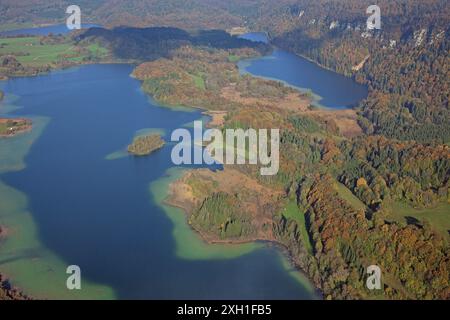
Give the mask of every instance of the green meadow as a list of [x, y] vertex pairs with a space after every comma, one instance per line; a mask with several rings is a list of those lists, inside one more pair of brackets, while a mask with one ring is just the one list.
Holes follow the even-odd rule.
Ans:
[[30, 65], [34, 65], [49, 64], [57, 61], [60, 55], [73, 53], [74, 46], [68, 44], [41, 45], [38, 37], [26, 37], [24, 38], [4, 38], [0, 39], [0, 55], [12, 54], [15, 55], [19, 62]]
[[80, 52], [80, 48], [69, 42], [58, 44], [40, 44], [40, 37], [24, 37], [22, 38], [0, 38], [0, 55], [14, 55], [20, 63], [30, 66], [38, 66], [52, 64], [56, 63], [62, 60], [64, 55], [65, 60], [76, 62], [81, 62], [86, 57], [91, 56], [99, 58], [108, 54], [108, 50], [96, 44], [92, 44], [86, 47], [87, 51]]
[[193, 79], [196, 87], [200, 89], [205, 90], [206, 88], [205, 82], [203, 77], [201, 73], [197, 73], [199, 74], [191, 74], [191, 76]]
[[305, 214], [300, 209], [295, 201], [291, 200], [287, 205], [284, 210], [282, 214], [287, 219], [293, 220], [296, 222], [301, 234], [303, 244], [305, 245], [308, 251], [312, 254], [313, 250], [311, 242], [308, 233], [306, 225]]
[[450, 240], [449, 234], [450, 226], [450, 203], [439, 203], [436, 207], [423, 209], [416, 209], [412, 207], [405, 203], [396, 201], [398, 202], [393, 202], [390, 206], [390, 216], [393, 220], [401, 223], [405, 223], [407, 217], [411, 217], [416, 219], [420, 221], [426, 221], [438, 232], [446, 238]]

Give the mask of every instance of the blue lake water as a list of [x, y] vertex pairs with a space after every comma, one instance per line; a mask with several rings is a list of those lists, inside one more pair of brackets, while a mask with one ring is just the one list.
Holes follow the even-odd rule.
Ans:
[[[140, 82], [130, 77], [132, 65], [90, 65], [37, 77], [12, 79], [0, 85], [7, 94], [19, 97], [13, 104], [24, 107], [9, 114], [14, 117], [36, 115], [50, 118], [49, 122], [42, 134], [33, 145], [26, 159], [26, 166], [23, 170], [0, 175], [0, 180], [26, 195], [28, 199], [27, 207], [38, 230], [39, 241], [67, 265], [74, 264], [81, 267], [83, 279], [112, 288], [116, 298], [128, 299], [165, 298], [196, 298], [203, 299], [220, 298], [249, 299], [270, 298], [307, 299], [315, 295], [291, 275], [283, 264], [278, 248], [264, 246], [234, 258], [227, 258], [227, 251], [235, 248], [222, 248], [219, 254], [206, 259], [183, 259], [176, 254], [176, 242], [173, 234], [174, 224], [149, 193], [149, 184], [165, 176], [166, 170], [172, 166], [170, 158], [171, 146], [167, 145], [161, 150], [147, 157], [135, 158], [127, 156], [113, 160], [105, 160], [107, 155], [128, 145], [136, 131], [145, 128], [160, 128], [170, 135], [171, 131], [202, 117], [199, 111], [190, 112], [168, 109], [152, 103], [140, 89]], [[18, 282], [27, 291], [27, 277], [46, 277], [50, 275], [32, 271], [32, 261], [46, 258], [38, 252], [17, 252], [14, 259], [0, 259], [0, 270], [7, 269], [17, 259], [25, 262], [15, 276]], [[65, 270], [48, 265], [48, 273], [64, 274]], [[63, 283], [46, 282], [48, 287], [62, 287]], [[42, 287], [37, 295], [46, 296], [47, 287]]]
[[[368, 90], [366, 86], [357, 83], [352, 79], [320, 67], [316, 64], [304, 58], [280, 49], [275, 49], [273, 53], [266, 57], [239, 62], [241, 69], [253, 75], [267, 78], [280, 79], [288, 84], [296, 87], [310, 90], [315, 95], [319, 96], [316, 104], [324, 107], [336, 109], [347, 108], [355, 105], [360, 101], [366, 98], [368, 94]], [[254, 41], [267, 42], [267, 36], [263, 33], [250, 33], [240, 37]]]

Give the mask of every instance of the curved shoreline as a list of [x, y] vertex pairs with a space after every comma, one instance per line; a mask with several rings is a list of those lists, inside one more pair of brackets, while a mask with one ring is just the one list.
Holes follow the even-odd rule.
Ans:
[[214, 260], [233, 259], [249, 253], [256, 249], [260, 248], [260, 244], [251, 243], [235, 244], [234, 245], [222, 243], [214, 244], [209, 244], [200, 237], [198, 233], [193, 230], [186, 220], [186, 215], [182, 207], [170, 205], [166, 201], [168, 196], [169, 186], [180, 178], [185, 173], [190, 170], [184, 168], [172, 167], [160, 178], [151, 183], [149, 187], [149, 193], [157, 205], [161, 207], [165, 215], [173, 224], [172, 235], [176, 244], [175, 253], [178, 258], [189, 260]]
[[[31, 116], [34, 126], [27, 134], [16, 135], [7, 139], [0, 139], [0, 148], [15, 150], [14, 152], [4, 153], [0, 160], [0, 217], [3, 227], [7, 227], [8, 235], [0, 240], [0, 255], [5, 262], [0, 266], [1, 273], [15, 289], [20, 291], [24, 296], [34, 299], [84, 299], [88, 298], [107, 299], [114, 297], [113, 290], [101, 284], [94, 284], [86, 279], [83, 284], [85, 291], [79, 292], [68, 291], [65, 284], [66, 278], [66, 269], [69, 264], [64, 261], [56, 254], [44, 246], [40, 240], [38, 227], [29, 208], [28, 197], [20, 190], [14, 188], [2, 181], [2, 175], [13, 172], [22, 171], [27, 167], [26, 158], [35, 142], [40, 138], [51, 119], [47, 117], [37, 116]], [[13, 105], [9, 104], [5, 106], [4, 114], [17, 110], [14, 98]], [[46, 292], [42, 292], [41, 288], [47, 288]]]
[[[291, 252], [288, 246], [275, 239], [262, 239], [257, 237], [248, 239], [234, 240], [227, 239], [221, 240], [207, 235], [190, 224], [188, 223], [187, 219], [190, 215], [190, 209], [193, 205], [176, 199], [174, 188], [175, 185], [182, 184], [183, 177], [190, 171], [196, 169], [192, 169], [182, 175], [184, 176], [170, 184], [167, 197], [164, 201], [164, 203], [182, 210], [185, 216], [186, 222], [192, 231], [196, 233], [204, 242], [211, 245], [216, 244], [229, 244], [234, 245], [258, 242], [273, 245], [280, 249], [282, 255], [288, 260], [289, 266], [295, 269], [298, 273], [307, 278], [317, 294], [323, 299], [323, 295], [318, 285], [314, 283], [307, 273], [295, 263], [294, 257]], [[271, 58], [269, 56], [263, 56], [254, 58], [244, 59], [237, 62], [240, 74], [246, 73], [254, 77], [280, 82], [287, 86], [295, 89], [302, 93], [310, 93], [312, 97], [312, 102], [321, 109], [326, 112], [340, 113], [345, 112], [352, 111], [355, 109], [349, 107], [335, 108], [322, 106], [319, 102], [322, 98], [307, 88], [301, 88], [291, 84], [284, 80], [256, 75], [247, 70], [248, 64], [255, 60]], [[306, 60], [325, 70], [338, 74], [337, 72], [328, 68], [321, 66], [308, 58], [294, 53], [293, 54]], [[210, 111], [203, 111], [207, 113]]]
[[9, 133], [0, 133], [0, 138], [10, 138], [20, 134], [28, 132], [32, 130], [33, 126], [31, 121], [27, 119], [21, 118], [1, 118], [0, 116], [0, 125], [2, 124], [7, 125], [11, 120], [13, 123], [13, 127], [7, 128], [8, 132]]
[[[211, 246], [216, 245], [227, 245], [236, 246], [248, 244], [261, 244], [266, 247], [272, 246], [277, 250], [281, 257], [285, 259], [289, 266], [289, 268], [282, 263], [287, 272], [292, 276], [314, 296], [313, 299], [320, 298], [324, 298], [319, 288], [317, 288], [312, 280], [307, 273], [296, 265], [288, 247], [274, 238], [272, 239], [262, 239], [257, 237], [239, 240], [233, 240], [229, 239], [221, 240], [215, 239], [206, 235], [200, 230], [197, 229], [187, 222], [187, 218], [190, 214], [188, 207], [192, 207], [187, 203], [184, 205], [179, 201], [176, 200], [174, 192], [174, 186], [181, 183], [181, 181], [186, 174], [195, 169], [189, 169], [184, 172], [181, 177], [170, 183], [167, 192], [167, 196], [163, 201], [163, 203], [175, 208], [182, 210], [185, 222], [193, 233], [199, 236], [204, 243]], [[292, 268], [294, 270], [288, 270]]]
[[[250, 240], [242, 241], [241, 244], [248, 244], [251, 242], [253, 242], [258, 241], [258, 242], [265, 241], [272, 244], [277, 244], [278, 246], [278, 243], [270, 241], [265, 240], [261, 240], [256, 238], [254, 240]], [[234, 245], [239, 244], [235, 241], [229, 241], [225, 242], [221, 242], [221, 243], [217, 242], [214, 244], [230, 244], [234, 246]], [[247, 246], [247, 250], [243, 250], [246, 251], [244, 254], [249, 252], [254, 249], [250, 249], [250, 248], [254, 248], [252, 243], [251, 245]], [[232, 253], [231, 255], [232, 257], [236, 257], [235, 254], [241, 255], [242, 253], [243, 252], [238, 252], [236, 253]], [[205, 112], [207, 111], [202, 108], [190, 107], [188, 108], [199, 109], [204, 110]], [[284, 255], [286, 256], [289, 258], [291, 257], [288, 255]], [[190, 229], [193, 234], [192, 230], [194, 229]], [[207, 243], [209, 242], [207, 241], [206, 241]], [[214, 253], [213, 256], [215, 256]], [[206, 240], [208, 239], [203, 239]]]
[[[285, 258], [290, 268], [294, 268], [294, 274], [281, 262], [285, 268], [287, 273], [293, 277], [306, 289], [313, 295], [314, 299], [320, 298], [323, 299], [323, 295], [319, 288], [315, 286], [313, 281], [305, 271], [297, 266], [294, 261], [294, 258], [287, 246], [276, 239], [263, 239], [256, 237], [251, 239], [239, 240], [232, 240], [228, 239], [222, 240], [214, 239], [205, 235], [205, 234], [188, 223], [187, 218], [190, 214], [189, 209], [190, 205], [176, 201], [174, 193], [174, 186], [180, 183], [184, 176], [194, 169], [184, 169], [184, 173], [179, 177], [167, 186], [167, 195], [162, 201], [162, 203], [171, 207], [179, 209], [183, 212], [185, 223], [188, 226], [192, 233], [198, 235], [204, 243], [211, 246], [216, 245], [228, 245], [235, 246], [251, 244], [262, 244], [266, 246], [275, 246], [282, 258]], [[202, 114], [208, 116], [209, 120], [204, 125], [204, 127], [217, 127], [217, 122], [221, 123], [221, 121], [214, 118], [215, 113], [221, 118], [223, 112], [227, 115], [228, 111], [213, 111], [197, 107], [187, 107], [185, 108], [190, 108], [202, 110]]]

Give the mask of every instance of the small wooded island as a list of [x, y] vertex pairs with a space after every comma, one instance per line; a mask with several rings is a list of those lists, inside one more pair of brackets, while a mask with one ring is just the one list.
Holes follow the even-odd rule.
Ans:
[[165, 141], [161, 137], [159, 134], [151, 134], [149, 135], [136, 137], [131, 145], [128, 146], [128, 152], [136, 156], [141, 156], [148, 155], [157, 150], [161, 148], [165, 145]]
[[32, 124], [31, 120], [27, 119], [18, 119], [0, 118], [0, 137], [9, 137], [17, 135], [15, 134], [26, 132], [31, 130], [32, 128]]

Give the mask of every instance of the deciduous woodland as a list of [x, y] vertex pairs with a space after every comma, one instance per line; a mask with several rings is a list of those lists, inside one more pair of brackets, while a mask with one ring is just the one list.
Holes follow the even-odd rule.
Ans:
[[[200, 0], [190, 1], [136, 1], [123, 2], [106, 0], [87, 5], [87, 16], [109, 25], [131, 24], [135, 26], [170, 25], [182, 28], [143, 28], [92, 29], [71, 38], [82, 56], [91, 48], [106, 48], [108, 59], [137, 62], [133, 76], [142, 81], [142, 89], [164, 105], [197, 107], [210, 111], [220, 112], [222, 119], [213, 123], [220, 128], [281, 128], [280, 171], [275, 177], [261, 177], [256, 166], [225, 166], [224, 171], [192, 170], [171, 186], [171, 196], [167, 202], [185, 209], [189, 223], [207, 242], [242, 242], [258, 240], [274, 241], [286, 247], [296, 267], [304, 271], [327, 299], [449, 299], [450, 242], [450, 191], [449, 34], [449, 6], [446, 0], [379, 1], [383, 17], [383, 28], [379, 31], [365, 31], [367, 1], [300, 0], [262, 1], [253, 0], [224, 2]], [[272, 43], [368, 85], [369, 96], [352, 110], [333, 112], [311, 108], [309, 97], [278, 82], [240, 75], [236, 63], [240, 59], [267, 54], [271, 46], [237, 39], [221, 31], [195, 31], [191, 30], [240, 27], [269, 32]], [[0, 75], [24, 75], [20, 52], [10, 52], [0, 59]], [[383, 288], [370, 292], [366, 287], [366, 267], [373, 264], [383, 269]], [[3, 1], [0, 11], [8, 4], [12, 7], [0, 21], [14, 23], [15, 1]], [[50, 12], [62, 5], [62, 0], [47, 7], [42, 0], [30, 1]], [[30, 10], [23, 14], [38, 21], [45, 18]], [[0, 51], [12, 43], [10, 39], [3, 42]], [[42, 66], [35, 66], [31, 74], [38, 72]]]

